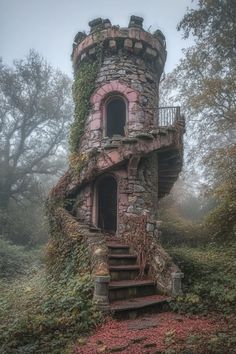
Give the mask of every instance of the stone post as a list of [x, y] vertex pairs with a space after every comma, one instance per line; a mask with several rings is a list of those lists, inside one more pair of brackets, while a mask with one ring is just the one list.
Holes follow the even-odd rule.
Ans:
[[171, 272], [172, 283], [171, 292], [173, 296], [179, 296], [183, 295], [183, 293], [181, 285], [181, 280], [184, 276], [185, 275], [181, 272], [173, 272], [172, 274]]
[[109, 297], [108, 299], [109, 288], [108, 286], [110, 281], [110, 277], [109, 275], [105, 276], [95, 276], [97, 275], [94, 276], [95, 284], [93, 300], [96, 305], [100, 310], [104, 311], [108, 311], [109, 309]]

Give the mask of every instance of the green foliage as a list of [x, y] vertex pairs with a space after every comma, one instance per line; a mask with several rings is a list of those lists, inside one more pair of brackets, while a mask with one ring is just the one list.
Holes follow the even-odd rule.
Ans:
[[[10, 245], [5, 241], [0, 243], [5, 249], [5, 257], [1, 262], [6, 262], [7, 270], [6, 276], [12, 275], [13, 271], [19, 275], [19, 270], [28, 268], [27, 274], [17, 278], [10, 283], [0, 279], [0, 352], [4, 354], [21, 353], [64, 353], [66, 346], [74, 342], [80, 334], [88, 331], [101, 320], [101, 315], [92, 304], [93, 288], [93, 279], [88, 271], [88, 260], [86, 250], [78, 239], [67, 239], [59, 238], [59, 242], [50, 249], [49, 255], [53, 257], [46, 273], [43, 269], [39, 269], [39, 264], [35, 260], [32, 268], [32, 258], [28, 259], [22, 248]], [[40, 268], [44, 268], [41, 263]]]
[[40, 250], [26, 251], [24, 247], [14, 245], [8, 241], [7, 241], [0, 237], [0, 279], [11, 279], [17, 277], [15, 276], [26, 274], [28, 270], [30, 264], [32, 268], [32, 263], [33, 259], [36, 264], [40, 262], [40, 258], [35, 259], [35, 256], [38, 252], [38, 256], [40, 254]]
[[232, 183], [228, 183], [224, 185], [217, 189], [216, 194], [218, 198], [218, 204], [216, 208], [212, 210], [210, 214], [206, 218], [206, 224], [212, 238], [217, 241], [225, 242], [231, 240], [236, 239], [236, 184], [233, 180]]
[[39, 197], [39, 196], [32, 195], [31, 201], [26, 198], [22, 199], [20, 204], [12, 200], [9, 204], [8, 209], [3, 212], [2, 213], [0, 209], [0, 222], [4, 227], [3, 233], [4, 237], [15, 244], [19, 245], [23, 245], [29, 247], [34, 247], [41, 244], [46, 243], [48, 236], [47, 223], [45, 222], [44, 215], [43, 196]]
[[97, 75], [98, 69], [98, 62], [90, 60], [85, 60], [80, 63], [80, 66], [78, 70], [75, 74], [75, 79], [73, 87], [73, 93], [75, 105], [75, 119], [71, 127], [70, 140], [70, 146], [71, 152], [76, 152], [79, 144], [79, 141], [84, 129], [85, 121], [88, 115], [90, 106], [90, 97], [92, 93], [95, 88], [95, 80]]
[[179, 215], [173, 211], [172, 214], [170, 208], [169, 210], [170, 214], [166, 218], [162, 218], [163, 222], [161, 226], [161, 242], [165, 245], [179, 245], [184, 244], [192, 246], [196, 246], [200, 244], [203, 244], [208, 242], [205, 229], [203, 228], [201, 224], [195, 224], [189, 220], [187, 220]]
[[231, 353], [235, 353], [236, 338], [235, 333], [235, 328], [227, 332], [221, 332], [211, 336], [210, 337], [207, 342], [207, 346], [211, 353], [217, 354], [221, 354], [225, 353], [226, 354]]
[[228, 59], [235, 57], [235, 40], [236, 26], [235, 22], [236, 10], [236, 4], [234, 0], [197, 0], [197, 6], [193, 9], [188, 10], [184, 17], [177, 28], [184, 30], [185, 39], [191, 33], [200, 40], [203, 41], [210, 42], [215, 51], [214, 54]]
[[[170, 195], [165, 198], [161, 201], [159, 205], [160, 209], [159, 213], [159, 217], [162, 222], [161, 227], [160, 225], [161, 234], [160, 238], [163, 245], [170, 246], [179, 245], [183, 244], [191, 246], [195, 246], [209, 242], [206, 232], [206, 230], [200, 222], [196, 223], [196, 219], [200, 219], [200, 211], [202, 204], [201, 202], [196, 203], [197, 198], [192, 195], [188, 194], [184, 196], [183, 195], [186, 191], [187, 187], [180, 184], [177, 187], [178, 191], [181, 195], [182, 199], [180, 203], [180, 197]], [[188, 213], [185, 211], [189, 208], [190, 209]]]
[[[92, 302], [93, 290], [93, 280], [90, 274], [90, 267], [88, 253], [83, 238], [78, 231], [78, 223], [66, 210], [61, 207], [61, 199], [57, 204], [56, 200], [51, 200], [50, 209], [51, 240], [48, 245], [47, 254], [47, 272], [38, 269], [35, 275], [35, 268], [27, 273], [27, 277], [22, 277], [9, 284], [0, 281], [0, 352], [4, 354], [21, 353], [31, 353], [50, 354], [66, 352], [66, 347], [75, 341], [81, 333], [87, 333], [101, 318], [101, 314], [95, 308]], [[12, 258], [15, 263], [18, 259], [23, 263], [21, 258], [23, 249], [12, 245], [14, 252]], [[10, 262], [7, 271], [11, 271], [12, 266]], [[13, 266], [15, 270], [19, 262]], [[26, 267], [30, 268], [30, 261]]]
[[185, 296], [178, 298], [176, 302], [173, 302], [173, 308], [181, 311], [193, 313], [213, 311], [218, 311], [224, 314], [234, 313], [236, 309], [236, 281], [235, 277], [236, 267], [235, 257], [236, 247], [236, 243], [231, 243], [233, 244], [221, 246], [212, 244], [207, 246], [206, 248], [191, 248], [186, 246], [171, 248], [169, 251], [185, 275], [184, 282], [184, 290]]
[[236, 203], [235, 187], [236, 163], [235, 129], [236, 107], [236, 68], [235, 45], [236, 24], [235, 20], [236, 10], [236, 3], [232, 0], [197, 0], [194, 9], [188, 10], [179, 25], [179, 29], [184, 31], [185, 37], [192, 33], [195, 37], [195, 42], [193, 46], [185, 50], [184, 55], [180, 63], [166, 81], [166, 89], [175, 96], [175, 101], [182, 105], [186, 115], [188, 134], [191, 140], [190, 152], [188, 158], [188, 169], [195, 169], [198, 164], [200, 170], [205, 172], [204, 181], [208, 183], [206, 189], [219, 204], [212, 212], [205, 222], [211, 237], [216, 239], [229, 240], [235, 238], [235, 225], [236, 211], [235, 207]]
[[69, 277], [78, 275], [83, 275], [90, 272], [90, 260], [88, 252], [88, 248], [85, 242], [84, 238], [79, 229], [79, 223], [70, 213], [61, 206], [61, 200], [57, 200], [55, 196], [47, 200], [47, 210], [49, 218], [50, 232], [51, 237], [46, 249], [46, 258], [47, 272], [56, 279], [66, 280]]
[[51, 278], [45, 279], [45, 274], [41, 272], [29, 279], [23, 279], [17, 283], [12, 284], [10, 288], [1, 285], [0, 314], [0, 344], [1, 342], [0, 352], [5, 354], [20, 353], [60, 353], [64, 352], [66, 346], [75, 340], [81, 333], [85, 333], [100, 320], [100, 314], [94, 308], [92, 304], [92, 293], [93, 287], [90, 275], [85, 275], [79, 278], [69, 278], [66, 284], [56, 281]]
[[56, 239], [50, 240], [47, 247], [47, 272], [57, 279], [65, 280], [72, 276], [76, 276], [76, 274], [82, 275], [89, 271], [90, 263], [89, 259], [88, 250], [85, 244], [80, 239], [76, 238], [65, 237], [65, 238], [60, 236]]

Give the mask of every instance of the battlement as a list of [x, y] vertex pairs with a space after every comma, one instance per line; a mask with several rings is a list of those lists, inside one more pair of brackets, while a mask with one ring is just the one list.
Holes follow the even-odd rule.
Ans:
[[88, 35], [82, 32], [78, 32], [74, 39], [72, 57], [73, 64], [75, 68], [86, 58], [96, 56], [102, 52], [107, 52], [112, 54], [124, 52], [138, 56], [150, 62], [158, 68], [158, 71], [162, 72], [165, 64], [167, 54], [166, 49], [165, 37], [159, 29], [152, 34], [144, 30], [142, 26], [143, 19], [141, 17], [131, 16], [128, 28], [121, 28], [118, 26], [113, 26], [109, 19], [104, 19], [98, 18], [89, 22], [90, 28], [90, 34]]

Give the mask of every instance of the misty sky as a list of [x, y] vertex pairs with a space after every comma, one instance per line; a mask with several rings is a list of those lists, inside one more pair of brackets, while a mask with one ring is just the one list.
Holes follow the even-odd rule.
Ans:
[[19, 59], [25, 56], [31, 47], [35, 49], [46, 58], [49, 63], [72, 76], [72, 69], [70, 59], [73, 39], [78, 31], [89, 31], [88, 21], [97, 17], [109, 18], [113, 25], [119, 25], [122, 27], [127, 27], [132, 14], [144, 17], [144, 29], [152, 31], [159, 29], [165, 34], [167, 41], [167, 48], [168, 54], [165, 72], [171, 71], [177, 63], [181, 55], [181, 48], [191, 45], [191, 40], [186, 41], [181, 39], [182, 34], [176, 31], [176, 26], [183, 16], [186, 10], [187, 6], [192, 7], [192, 0], [101, 0], [97, 1], [93, 0], [0, 0], [0, 56], [2, 56], [4, 63], [11, 64], [12, 60], [16, 58]]

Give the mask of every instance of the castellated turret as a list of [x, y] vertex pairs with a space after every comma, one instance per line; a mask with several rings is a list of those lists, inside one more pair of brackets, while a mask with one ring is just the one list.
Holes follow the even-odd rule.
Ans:
[[75, 72], [80, 71], [80, 64], [85, 60], [98, 60], [100, 63], [95, 83], [95, 90], [91, 97], [91, 111], [87, 118], [83, 137], [79, 147], [81, 152], [93, 148], [100, 148], [105, 146], [111, 137], [134, 137], [139, 133], [149, 133], [158, 126], [158, 100], [159, 82], [163, 71], [166, 58], [165, 39], [161, 32], [153, 35], [143, 30], [142, 25], [142, 19], [132, 15], [129, 28], [121, 28], [111, 25], [109, 20], [96, 19], [90, 22], [91, 33], [74, 47], [72, 58]]
[[[180, 114], [180, 107], [159, 107], [159, 84], [167, 56], [165, 38], [161, 31], [157, 30], [152, 34], [144, 30], [142, 26], [143, 21], [141, 17], [131, 16], [128, 28], [113, 27], [109, 20], [99, 18], [90, 22], [90, 34], [79, 32], [74, 39], [72, 57], [75, 76], [74, 89], [75, 111], [75, 120], [72, 127], [70, 139], [71, 145], [70, 168], [51, 193], [51, 199], [60, 198], [63, 202], [64, 207], [60, 209], [60, 224], [66, 234], [66, 220], [70, 219], [78, 233], [83, 235], [83, 239], [90, 254], [91, 271], [95, 277], [95, 290], [94, 297], [99, 305], [119, 310], [115, 301], [121, 300], [125, 301], [131, 297], [135, 299], [158, 292], [175, 294], [181, 292], [180, 283], [181, 274], [178, 268], [159, 244], [158, 200], [168, 193], [176, 180], [181, 169], [183, 147], [184, 119]], [[58, 217], [58, 213], [54, 209], [53, 213]]]

